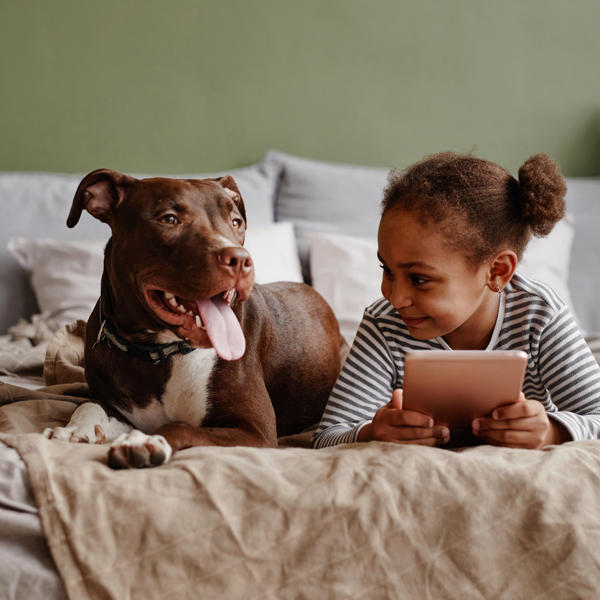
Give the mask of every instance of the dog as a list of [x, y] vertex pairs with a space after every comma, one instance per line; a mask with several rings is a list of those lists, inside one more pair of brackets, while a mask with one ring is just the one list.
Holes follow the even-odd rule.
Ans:
[[180, 449], [203, 445], [276, 447], [278, 437], [297, 433], [318, 421], [340, 369], [345, 347], [336, 318], [326, 301], [307, 284], [284, 282], [262, 285], [255, 284], [253, 259], [243, 246], [247, 222], [244, 201], [232, 176], [211, 179], [137, 178], [102, 168], [86, 175], [78, 186], [67, 221], [70, 229], [78, 223], [83, 210], [110, 226], [112, 234], [106, 245], [100, 297], [87, 323], [84, 356], [85, 375], [93, 401], [78, 406], [67, 425], [45, 430], [46, 437], [74, 442], [109, 443], [108, 464], [114, 468], [146, 467], [164, 464]]

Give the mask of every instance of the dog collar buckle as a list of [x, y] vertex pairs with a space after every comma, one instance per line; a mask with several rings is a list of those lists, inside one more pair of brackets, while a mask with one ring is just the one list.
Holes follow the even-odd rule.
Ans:
[[157, 364], [169, 358], [175, 354], [187, 354], [197, 349], [183, 342], [175, 342], [162, 344], [137, 343], [126, 340], [118, 335], [108, 319], [104, 319], [101, 324], [97, 339], [93, 346], [94, 347], [100, 342], [105, 341], [110, 345], [124, 352], [153, 363]]
[[143, 346], [153, 347], [148, 352], [148, 357], [155, 365], [175, 354], [187, 354], [196, 349], [193, 347], [188, 345], [184, 342], [175, 342], [167, 344], [144, 344]]

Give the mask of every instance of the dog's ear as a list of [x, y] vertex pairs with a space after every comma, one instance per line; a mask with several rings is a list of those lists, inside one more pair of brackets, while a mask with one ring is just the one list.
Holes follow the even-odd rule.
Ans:
[[114, 210], [122, 200], [131, 184], [137, 180], [126, 175], [107, 169], [98, 169], [86, 175], [77, 188], [67, 220], [67, 225], [70, 229], [77, 224], [84, 209], [97, 219], [112, 226], [112, 215]]
[[215, 179], [225, 190], [230, 196], [234, 201], [238, 208], [238, 209], [247, 225], [247, 220], [244, 203], [241, 194], [237, 185], [232, 175], [227, 175], [222, 177]]

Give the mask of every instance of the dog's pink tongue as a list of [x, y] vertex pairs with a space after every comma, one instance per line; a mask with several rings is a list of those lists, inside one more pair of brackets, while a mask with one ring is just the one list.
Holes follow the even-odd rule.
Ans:
[[245, 351], [245, 338], [239, 322], [232, 310], [222, 297], [219, 296], [212, 299], [198, 301], [197, 305], [200, 316], [206, 328], [207, 335], [220, 358], [226, 360], [235, 360], [241, 358]]

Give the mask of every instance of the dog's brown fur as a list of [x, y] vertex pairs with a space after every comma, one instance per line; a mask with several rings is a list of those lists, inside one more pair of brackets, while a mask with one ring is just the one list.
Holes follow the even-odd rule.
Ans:
[[174, 450], [199, 445], [224, 445], [275, 446], [279, 436], [298, 432], [318, 421], [340, 368], [342, 343], [337, 322], [327, 303], [308, 285], [293, 283], [253, 285], [253, 264], [243, 247], [246, 219], [244, 203], [231, 176], [210, 181], [159, 178], [138, 180], [112, 171], [97, 170], [84, 177], [76, 193], [67, 225], [74, 227], [84, 209], [110, 226], [113, 234], [106, 248], [100, 300], [89, 319], [86, 335], [85, 370], [92, 397], [110, 414], [123, 418], [135, 407], [142, 408], [158, 401], [171, 373], [171, 358], [155, 364], [131, 355], [98, 338], [102, 320], [109, 318], [120, 336], [129, 341], [146, 343], [179, 338], [198, 348], [211, 347], [210, 339], [187, 318], [175, 325], [164, 322], [150, 306], [144, 285], [166, 290], [185, 300], [209, 298], [235, 287], [238, 295], [232, 306], [246, 338], [246, 351], [238, 360], [217, 359], [208, 383], [208, 411], [200, 426], [180, 421], [165, 423], [150, 433], [162, 434]]

